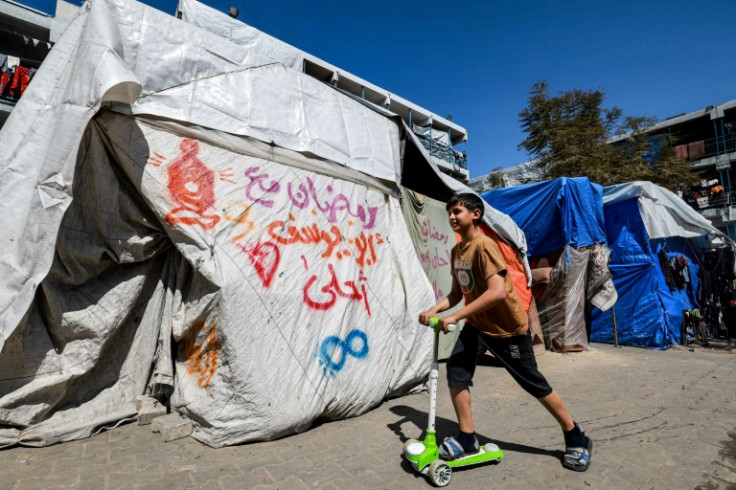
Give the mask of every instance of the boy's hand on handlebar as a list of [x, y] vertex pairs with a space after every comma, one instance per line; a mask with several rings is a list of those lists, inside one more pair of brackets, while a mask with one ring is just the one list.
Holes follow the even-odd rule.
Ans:
[[419, 315], [419, 323], [426, 326], [429, 326], [430, 319], [436, 315], [436, 312], [432, 309], [431, 309], [424, 312]]
[[451, 315], [443, 318], [439, 318], [438, 328], [445, 334], [449, 332], [448, 325], [456, 325], [459, 320], [453, 315]]

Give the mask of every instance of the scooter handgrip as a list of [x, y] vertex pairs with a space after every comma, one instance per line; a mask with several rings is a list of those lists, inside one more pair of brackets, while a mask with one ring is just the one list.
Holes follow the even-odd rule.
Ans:
[[[432, 328], [437, 332], [438, 332], [439, 319], [438, 317], [431, 317], [428, 322], [428, 326]], [[448, 333], [454, 331], [458, 328], [456, 324], [448, 324], [446, 328]]]

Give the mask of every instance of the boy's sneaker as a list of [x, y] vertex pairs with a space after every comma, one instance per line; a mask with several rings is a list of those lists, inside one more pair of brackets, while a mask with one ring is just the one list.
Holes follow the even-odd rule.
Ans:
[[464, 446], [454, 437], [446, 437], [439, 448], [439, 454], [440, 458], [446, 461], [452, 460], [471, 454], [478, 452], [480, 449], [477, 437], [473, 436], [473, 442], [472, 446]]
[[584, 435], [584, 447], [566, 447], [566, 450], [563, 461], [563, 466], [573, 471], [579, 472], [583, 472], [587, 470], [591, 462], [592, 446], [592, 442], [590, 438]]

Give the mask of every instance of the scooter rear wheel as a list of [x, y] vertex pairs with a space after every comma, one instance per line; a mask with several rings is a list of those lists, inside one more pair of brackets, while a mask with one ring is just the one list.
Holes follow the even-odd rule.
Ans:
[[432, 484], [438, 487], [443, 487], [449, 484], [452, 474], [451, 467], [441, 460], [436, 460], [429, 465], [428, 476]]

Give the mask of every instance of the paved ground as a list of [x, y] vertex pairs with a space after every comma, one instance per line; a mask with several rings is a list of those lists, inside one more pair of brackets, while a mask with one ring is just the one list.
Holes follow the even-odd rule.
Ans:
[[[694, 489], [736, 489], [736, 356], [724, 349], [682, 348], [661, 352], [594, 344], [594, 351], [568, 355], [546, 353], [538, 358], [540, 367], [565, 400], [575, 418], [583, 424], [595, 441], [593, 464], [587, 473], [573, 473], [561, 467], [562, 436], [554, 421], [537, 402], [519, 389], [502, 369], [486, 365], [479, 369], [473, 394], [477, 428], [482, 439], [496, 442], [507, 452], [502, 462], [453, 472], [451, 488]], [[388, 401], [361, 417], [319, 425], [302, 434], [279, 440], [214, 450], [190, 438], [164, 443], [148, 426], [126, 425], [88, 439], [45, 448], [14, 448], [0, 452], [0, 488], [203, 488], [336, 489], [431, 488], [425, 477], [414, 474], [401, 457], [403, 441], [420, 435], [426, 422], [427, 394], [419, 394]], [[441, 436], [455, 431], [454, 417], [442, 376], [437, 425]]]

